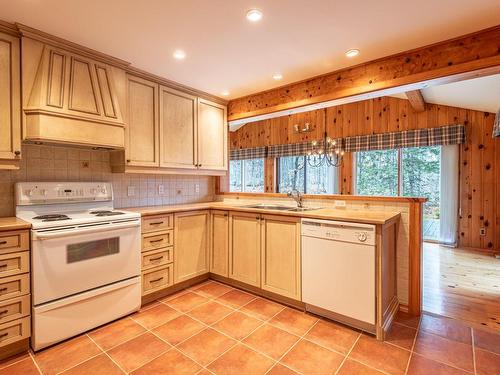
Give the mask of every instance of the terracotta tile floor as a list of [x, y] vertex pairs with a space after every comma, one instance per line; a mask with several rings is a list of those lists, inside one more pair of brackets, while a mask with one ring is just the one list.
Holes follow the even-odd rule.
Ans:
[[498, 332], [472, 328], [458, 321], [424, 314], [421, 319], [399, 314], [385, 342], [380, 342], [367, 334], [275, 303], [212, 281], [208, 281], [143, 307], [141, 311], [73, 339], [36, 353], [31, 352], [0, 362], [0, 374], [123, 374], [235, 374], [239, 375], [278, 374], [339, 374], [343, 375], [372, 374], [444, 375], [449, 374], [500, 374], [500, 336]]

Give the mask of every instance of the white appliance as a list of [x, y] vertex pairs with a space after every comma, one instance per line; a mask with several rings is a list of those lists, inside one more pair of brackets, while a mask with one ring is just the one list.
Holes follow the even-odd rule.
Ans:
[[307, 310], [340, 321], [363, 328], [369, 327], [375, 324], [376, 299], [375, 288], [375, 226], [370, 225], [311, 219], [302, 219], [301, 231], [302, 235], [302, 296]]
[[121, 210], [114, 210], [112, 187], [111, 183], [85, 182], [30, 182], [16, 184], [16, 216], [32, 224], [31, 235], [32, 324], [32, 348], [38, 350], [116, 319], [139, 309], [141, 304], [140, 255], [141, 238], [140, 223], [140, 214]]

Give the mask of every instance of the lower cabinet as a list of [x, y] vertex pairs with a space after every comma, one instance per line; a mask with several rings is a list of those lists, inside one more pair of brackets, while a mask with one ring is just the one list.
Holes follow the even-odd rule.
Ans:
[[229, 242], [229, 215], [227, 211], [218, 211], [214, 210], [211, 214], [210, 253], [209, 260], [210, 264], [209, 268], [210, 272], [221, 276], [228, 277], [228, 270], [229, 262], [228, 264]]
[[274, 293], [297, 300], [301, 300], [301, 273], [300, 218], [292, 217], [268, 215], [263, 215], [261, 222], [263, 223], [261, 227], [262, 248], [261, 253], [261, 288]]
[[260, 288], [261, 284], [261, 216], [255, 213], [231, 212], [229, 218], [230, 229], [229, 236], [229, 278], [249, 284]]
[[208, 257], [210, 211], [206, 210], [202, 211], [193, 211], [174, 214], [174, 283], [178, 283], [209, 272]]

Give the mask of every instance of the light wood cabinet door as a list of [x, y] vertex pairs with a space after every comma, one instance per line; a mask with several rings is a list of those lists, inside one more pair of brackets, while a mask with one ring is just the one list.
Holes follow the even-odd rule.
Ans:
[[212, 211], [211, 220], [210, 268], [210, 272], [226, 277], [228, 277], [229, 234], [229, 219], [227, 211]]
[[125, 153], [126, 165], [133, 166], [159, 166], [159, 137], [158, 114], [158, 85], [153, 82], [145, 80], [141, 78], [129, 75], [127, 78], [127, 96], [128, 102]]
[[215, 170], [227, 170], [228, 149], [227, 132], [227, 108], [222, 105], [206, 100], [200, 98], [198, 101], [198, 166], [200, 169]]
[[[21, 150], [21, 121], [20, 117], [21, 113], [20, 74], [20, 49], [19, 38], [2, 33], [0, 33], [0, 159], [14, 160], [19, 159]], [[4, 161], [0, 160], [0, 169], [5, 168], [9, 168], [12, 166]]]
[[197, 149], [196, 145], [197, 139], [196, 129], [197, 119], [197, 97], [167, 87], [161, 86], [160, 89], [160, 166], [162, 167], [195, 169], [197, 162]]
[[270, 215], [263, 215], [262, 236], [262, 289], [287, 297], [299, 300], [301, 299], [301, 263], [300, 218], [296, 218]]
[[238, 212], [230, 212], [230, 234], [229, 267], [229, 278], [237, 280], [260, 288], [261, 280], [261, 222], [259, 214]]
[[191, 211], [189, 212], [178, 213], [174, 215], [174, 283], [178, 283], [209, 272], [208, 261], [209, 229], [210, 211]]

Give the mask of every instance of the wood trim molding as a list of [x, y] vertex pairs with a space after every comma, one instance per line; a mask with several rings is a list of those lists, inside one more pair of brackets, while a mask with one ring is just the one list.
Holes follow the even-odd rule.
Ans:
[[423, 284], [421, 267], [422, 269], [423, 234], [422, 233], [422, 204], [412, 203], [410, 204], [409, 221], [409, 228], [411, 228], [409, 240], [409, 281], [408, 312], [413, 315], [420, 315], [422, 308], [422, 292]]
[[398, 91], [409, 91], [422, 88], [432, 84], [440, 84], [458, 81], [475, 77], [500, 73], [500, 50], [498, 42], [500, 38], [500, 25], [456, 38], [400, 53], [287, 85], [274, 89], [231, 100], [228, 105], [228, 121], [234, 121], [320, 103], [350, 97], [356, 101], [373, 97], [381, 96]]
[[0, 20], [0, 32], [1, 32], [17, 37], [19, 37], [19, 32], [15, 24], [13, 24]]
[[[423, 203], [427, 201], [427, 198], [409, 197], [395, 197], [373, 196], [347, 195], [338, 194], [336, 195], [314, 195], [306, 194], [302, 196], [306, 199], [323, 200], [339, 200], [362, 201], [398, 202]], [[241, 198], [287, 198], [287, 194], [273, 193], [253, 193], [231, 192], [222, 192], [217, 190], [215, 194], [226, 197]]]

